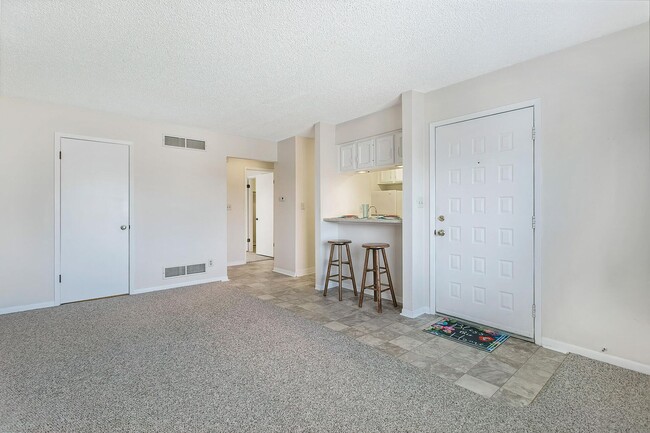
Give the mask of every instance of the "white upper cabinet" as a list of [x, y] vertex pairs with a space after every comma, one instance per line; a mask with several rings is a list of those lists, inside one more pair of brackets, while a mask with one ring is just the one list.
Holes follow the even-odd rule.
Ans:
[[357, 160], [357, 169], [369, 169], [375, 166], [375, 139], [366, 139], [361, 141], [356, 142]]
[[402, 142], [402, 132], [398, 132], [394, 134], [394, 140], [395, 142], [394, 146], [395, 150], [394, 163], [397, 165], [402, 165], [403, 161], [403, 154], [402, 149], [403, 151]]
[[340, 171], [352, 171], [356, 169], [356, 143], [349, 143], [340, 146], [339, 151], [340, 156], [339, 163]]
[[364, 139], [354, 142], [347, 143], [339, 145], [339, 171], [371, 170], [376, 168], [389, 167], [402, 164], [402, 133], [400, 131], [390, 133]]
[[379, 172], [378, 183], [381, 184], [394, 184], [403, 182], [403, 172], [402, 168], [398, 168], [391, 170], [386, 170]]
[[394, 137], [393, 133], [388, 135], [380, 136], [375, 141], [375, 167], [390, 166], [394, 164]]

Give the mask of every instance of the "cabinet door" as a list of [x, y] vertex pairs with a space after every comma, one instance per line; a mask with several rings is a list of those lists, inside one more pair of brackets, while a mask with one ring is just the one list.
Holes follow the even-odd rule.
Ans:
[[339, 146], [339, 151], [340, 156], [339, 163], [339, 167], [340, 171], [350, 171], [355, 170], [356, 166], [355, 143], [350, 143]]
[[402, 132], [397, 132], [399, 133], [395, 133], [394, 137], [395, 143], [395, 161], [394, 159], [395, 164], [400, 165], [403, 163], [402, 140]]
[[393, 134], [382, 136], [377, 138], [375, 144], [375, 166], [379, 167], [382, 166], [389, 166], [394, 164], [394, 138]]
[[397, 169], [393, 171], [395, 172], [394, 181], [398, 183], [402, 183], [403, 181], [403, 169], [401, 168], [397, 168]]
[[375, 139], [366, 139], [368, 140], [363, 140], [356, 143], [357, 159], [357, 169], [369, 169], [375, 166], [374, 150], [375, 150]]
[[379, 183], [384, 184], [388, 183], [392, 183], [394, 181], [393, 170], [387, 170], [379, 172]]

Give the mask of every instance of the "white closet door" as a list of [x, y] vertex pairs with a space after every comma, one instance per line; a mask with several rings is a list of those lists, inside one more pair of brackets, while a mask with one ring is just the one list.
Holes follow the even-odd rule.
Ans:
[[60, 202], [61, 206], [60, 234], [61, 238], [61, 302], [64, 303], [129, 293], [129, 148], [125, 145], [103, 142], [63, 138], [61, 144]]
[[274, 254], [273, 241], [274, 243], [273, 234], [273, 181], [274, 177], [273, 173], [269, 173], [256, 176], [256, 253], [262, 255], [272, 257]]

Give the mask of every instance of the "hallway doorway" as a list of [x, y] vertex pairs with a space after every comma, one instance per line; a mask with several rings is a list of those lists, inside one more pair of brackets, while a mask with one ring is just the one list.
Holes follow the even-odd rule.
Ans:
[[[274, 214], [273, 183], [274, 163], [270, 162], [228, 157], [227, 162], [227, 177], [228, 201], [227, 205], [228, 243], [228, 266], [235, 266], [255, 261], [266, 260], [272, 260], [274, 253], [273, 237], [274, 231], [273, 224]], [[257, 191], [260, 184], [263, 191]]]

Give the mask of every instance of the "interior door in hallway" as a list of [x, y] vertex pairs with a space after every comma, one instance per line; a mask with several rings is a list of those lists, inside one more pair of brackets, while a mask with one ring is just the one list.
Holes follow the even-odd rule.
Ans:
[[432, 225], [436, 227], [432, 240], [435, 244], [435, 299], [436, 311], [532, 338], [534, 334], [534, 219], [533, 107], [530, 107], [441, 126], [435, 129], [435, 213]]
[[125, 294], [129, 291], [129, 145], [68, 138], [61, 138], [60, 201], [60, 246], [61, 268], [60, 297], [61, 303]]
[[255, 232], [256, 236], [256, 253], [265, 256], [273, 257], [274, 253], [273, 224], [273, 211], [274, 177], [273, 173], [267, 173], [256, 176], [256, 228]]

